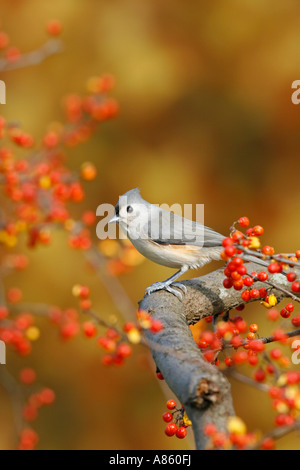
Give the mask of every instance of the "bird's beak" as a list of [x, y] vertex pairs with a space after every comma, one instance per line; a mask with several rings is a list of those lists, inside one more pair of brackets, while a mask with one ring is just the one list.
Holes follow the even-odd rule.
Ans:
[[108, 224], [112, 223], [116, 223], [119, 222], [119, 217], [116, 215], [115, 215], [109, 220]]

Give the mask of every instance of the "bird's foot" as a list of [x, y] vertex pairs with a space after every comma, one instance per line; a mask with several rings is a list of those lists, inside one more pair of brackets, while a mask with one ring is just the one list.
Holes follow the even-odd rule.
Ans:
[[[180, 289], [184, 291], [185, 295], [187, 291], [186, 286], [178, 282], [171, 285], [164, 282], [157, 282], [152, 285], [146, 289], [145, 294], [150, 294], [157, 291], [161, 290], [165, 290], [171, 293], [177, 297], [181, 300], [183, 299], [183, 295], [182, 294], [178, 289]], [[174, 288], [171, 286], [175, 286], [177, 289]]]

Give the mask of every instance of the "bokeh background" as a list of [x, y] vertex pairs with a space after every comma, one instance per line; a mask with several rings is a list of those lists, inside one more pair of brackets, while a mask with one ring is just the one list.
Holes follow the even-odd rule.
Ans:
[[[253, 224], [262, 224], [265, 229], [264, 241], [279, 251], [292, 252], [299, 247], [300, 108], [291, 103], [292, 82], [300, 78], [300, 6], [298, 0], [217, 0], [213, 1], [141, 0], [0, 0], [1, 26], [23, 52], [31, 51], [46, 41], [45, 24], [54, 17], [63, 23], [63, 54], [51, 57], [38, 66], [1, 74], [7, 85], [7, 105], [0, 110], [7, 120], [20, 121], [24, 129], [41, 138], [50, 122], [62, 120], [62, 98], [71, 92], [83, 93], [88, 77], [108, 72], [117, 78], [113, 94], [119, 102], [121, 111], [119, 118], [103, 124], [96, 135], [86, 144], [70, 151], [68, 164], [77, 171], [84, 160], [94, 161], [99, 171], [97, 179], [86, 187], [87, 198], [83, 206], [94, 211], [101, 202], [115, 203], [121, 193], [140, 186], [144, 198], [154, 203], [205, 203], [205, 224], [225, 234], [238, 217], [247, 215]], [[104, 368], [100, 362], [100, 352], [95, 344], [80, 337], [65, 344], [46, 321], [39, 320], [43, 337], [34, 345], [33, 354], [26, 360], [9, 353], [8, 366], [15, 375], [26, 364], [35, 367], [41, 382], [53, 387], [57, 395], [56, 405], [42, 411], [34, 427], [40, 434], [40, 449], [156, 449], [189, 448], [190, 442], [165, 438], [161, 416], [165, 409], [165, 395], [153, 374], [154, 366], [143, 348], [138, 346], [124, 367]], [[119, 313], [108, 292], [99, 279], [88, 267], [82, 254], [66, 249], [65, 235], [57, 233], [50, 248], [39, 248], [29, 253], [30, 269], [6, 280], [6, 286], [20, 284], [26, 301], [43, 302], [67, 307], [76, 303], [70, 291], [76, 282], [90, 285], [95, 309], [104, 316]], [[232, 382], [236, 411], [246, 422], [250, 430], [271, 429], [274, 417], [267, 398], [260, 392]], [[119, 279], [133, 305], [142, 297], [146, 286], [169, 275], [171, 271], [146, 261]], [[15, 434], [11, 403], [5, 392], [0, 388], [0, 448], [14, 448]], [[292, 436], [279, 440], [279, 448], [299, 448], [299, 440]], [[261, 320], [261, 307], [251, 307], [244, 312], [252, 322]]]

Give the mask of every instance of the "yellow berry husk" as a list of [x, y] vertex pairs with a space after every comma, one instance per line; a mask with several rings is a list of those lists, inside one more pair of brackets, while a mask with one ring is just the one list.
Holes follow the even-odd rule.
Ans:
[[52, 185], [51, 178], [49, 176], [45, 175], [39, 179], [39, 186], [43, 189], [50, 189]]
[[287, 381], [287, 377], [286, 374], [282, 374], [282, 376], [281, 374], [277, 381], [277, 385], [278, 387], [282, 387], [282, 386], [286, 385]]
[[26, 336], [29, 340], [33, 342], [38, 340], [40, 337], [40, 332], [39, 328], [35, 326], [30, 326], [26, 331]]
[[234, 334], [230, 331], [229, 331], [225, 333], [223, 337], [225, 341], [230, 341], [232, 339], [233, 335]]
[[256, 237], [252, 236], [254, 237], [249, 237], [250, 245], [249, 243], [249, 248], [252, 249], [258, 249], [262, 246], [261, 245], [260, 241], [258, 237]]
[[271, 294], [268, 298], [268, 303], [270, 307], [274, 307], [278, 302], [278, 301], [276, 296], [272, 294], [272, 296]]
[[99, 77], [93, 76], [95, 77], [90, 77], [87, 82], [87, 91], [94, 94], [97, 93], [98, 93], [98, 88]]
[[132, 328], [127, 334], [128, 339], [132, 344], [136, 344], [140, 343], [141, 339], [141, 335], [139, 331], [135, 328]]
[[142, 263], [145, 259], [135, 248], [127, 248], [123, 256], [122, 255], [121, 260], [125, 265], [130, 266], [136, 266]]
[[76, 223], [73, 219], [67, 219], [64, 223], [64, 227], [67, 231], [71, 232], [75, 227]]
[[16, 246], [18, 241], [17, 237], [14, 235], [12, 235], [8, 234], [6, 230], [1, 230], [0, 233], [0, 242], [10, 248], [12, 248]]
[[247, 430], [245, 423], [238, 417], [234, 416], [232, 417], [230, 417], [227, 422], [227, 429], [229, 433], [241, 435], [246, 434]]
[[72, 289], [72, 293], [74, 297], [79, 297], [81, 292], [81, 286], [79, 285], [74, 285]]
[[281, 401], [277, 403], [275, 409], [276, 407], [276, 411], [281, 414], [284, 414], [289, 412], [289, 408], [287, 404]]
[[92, 181], [96, 178], [97, 174], [97, 171], [96, 166], [89, 162], [84, 162], [81, 168], [81, 175], [84, 180], [88, 181]]
[[116, 257], [120, 255], [122, 249], [118, 241], [111, 239], [108, 239], [101, 241], [98, 246], [99, 250], [100, 251], [106, 256], [110, 258]]
[[299, 390], [297, 386], [293, 386], [291, 385], [287, 387], [286, 386], [285, 393], [286, 398], [293, 400], [296, 399], [297, 396], [299, 392]]
[[295, 407], [299, 412], [300, 410], [300, 395], [296, 398], [295, 403]]

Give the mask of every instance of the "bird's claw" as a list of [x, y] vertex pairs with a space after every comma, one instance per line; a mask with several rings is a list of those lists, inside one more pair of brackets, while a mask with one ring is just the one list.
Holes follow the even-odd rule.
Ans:
[[[145, 294], [149, 295], [154, 292], [161, 290], [165, 290], [171, 293], [177, 297], [182, 301], [183, 297], [182, 293], [178, 290], [176, 290], [179, 289], [183, 290], [184, 294], [186, 294], [187, 290], [186, 286], [178, 282], [175, 283], [170, 285], [163, 282], [157, 282], [152, 285], [146, 289]], [[171, 286], [175, 286], [178, 289], [175, 289]]]

